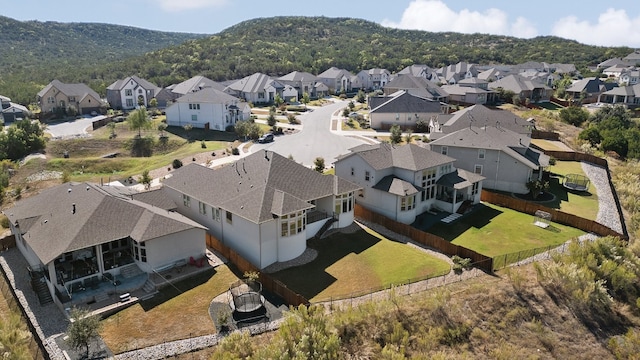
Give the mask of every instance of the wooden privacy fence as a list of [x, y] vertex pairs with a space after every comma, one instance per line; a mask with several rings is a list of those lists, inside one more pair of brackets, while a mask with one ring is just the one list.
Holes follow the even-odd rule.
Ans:
[[210, 234], [207, 233], [206, 240], [207, 245], [215, 250], [223, 256], [227, 258], [229, 262], [233, 264], [240, 273], [251, 272], [257, 272], [261, 275], [259, 279], [264, 289], [279, 296], [288, 304], [292, 306], [309, 305], [309, 300], [286, 287], [286, 285], [267, 274], [260, 272], [260, 270], [229, 247], [225, 245], [219, 240]]
[[550, 213], [552, 217], [552, 221], [579, 229], [587, 232], [591, 232], [601, 236], [615, 236], [628, 241], [628, 237], [613, 230], [597, 222], [541, 205], [537, 203], [518, 199], [510, 196], [484, 190], [482, 190], [481, 196], [481, 200], [486, 202], [505, 207], [521, 212], [534, 215], [537, 210], [541, 210]]
[[355, 216], [364, 220], [378, 224], [400, 235], [406, 236], [423, 245], [437, 250], [449, 256], [457, 255], [463, 258], [469, 258], [479, 268], [486, 272], [491, 273], [493, 267], [492, 262], [492, 258], [481, 254], [466, 248], [452, 243], [438, 236], [417, 229], [409, 225], [398, 222], [356, 204], [355, 207]]
[[531, 134], [531, 138], [536, 139], [543, 139], [555, 141], [559, 141], [560, 139], [559, 133], [549, 131], [545, 131], [534, 129], [533, 129]]

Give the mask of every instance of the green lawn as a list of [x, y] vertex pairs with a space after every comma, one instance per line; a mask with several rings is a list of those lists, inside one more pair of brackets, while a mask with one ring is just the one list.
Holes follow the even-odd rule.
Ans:
[[370, 230], [361, 230], [353, 234], [335, 234], [327, 238], [310, 243], [310, 246], [318, 250], [318, 258], [309, 264], [284, 270], [272, 275], [290, 288], [314, 302], [336, 298], [343, 298], [351, 295], [368, 293], [393, 284], [406, 283], [409, 279], [425, 278], [441, 275], [450, 271], [450, 267], [448, 263], [406, 244], [389, 240]]
[[543, 139], [531, 139], [531, 143], [539, 147], [544, 150], [553, 151], [566, 151], [566, 147], [561, 147], [557, 145], [552, 141], [547, 140]]
[[588, 192], [577, 192], [569, 191], [563, 187], [564, 176], [568, 174], [578, 174], [585, 175], [582, 169], [580, 162], [568, 161], [557, 161], [555, 165], [550, 166], [549, 170], [552, 175], [550, 181], [550, 191], [556, 196], [555, 200], [549, 203], [545, 203], [542, 205], [553, 208], [591, 220], [595, 220], [597, 215], [599, 205], [596, 191], [594, 186], [590, 185]]
[[583, 231], [562, 225], [553, 223], [547, 230], [534, 225], [534, 216], [491, 204], [483, 203], [480, 208], [462, 218], [450, 225], [439, 223], [426, 231], [439, 236], [453, 243], [476, 251], [484, 255], [494, 257], [505, 254], [521, 251], [558, 245], [583, 234]]

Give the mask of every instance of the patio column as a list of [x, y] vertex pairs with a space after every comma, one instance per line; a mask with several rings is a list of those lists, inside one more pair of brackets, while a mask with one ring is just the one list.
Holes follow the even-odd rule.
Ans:
[[454, 187], [452, 203], [452, 211], [450, 212], [454, 213], [455, 211], [455, 207], [457, 196], [457, 189]]
[[98, 268], [99, 273], [104, 273], [105, 271], [103, 255], [101, 247], [101, 245], [97, 245], [96, 248], [96, 256], [97, 260]]

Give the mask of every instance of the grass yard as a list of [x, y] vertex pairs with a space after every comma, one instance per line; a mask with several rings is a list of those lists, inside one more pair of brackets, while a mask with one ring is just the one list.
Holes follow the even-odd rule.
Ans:
[[567, 151], [567, 147], [557, 145], [557, 142], [547, 140], [543, 139], [531, 139], [531, 143], [539, 147], [544, 150], [553, 151]]
[[180, 292], [173, 287], [167, 287], [154, 297], [119, 312], [102, 321], [103, 328], [100, 333], [109, 348], [116, 354], [134, 349], [158, 344], [163, 342], [216, 333], [213, 321], [210, 317], [208, 311], [211, 300], [220, 294], [228, 290], [229, 285], [239, 278], [225, 266], [220, 266], [213, 270], [176, 284]]
[[450, 225], [439, 223], [426, 231], [439, 236], [453, 243], [473, 250], [487, 256], [495, 257], [500, 255], [561, 244], [584, 233], [583, 231], [562, 225], [553, 223], [549, 229], [543, 229], [533, 224], [534, 220], [533, 216], [491, 204], [482, 203], [478, 209]]
[[599, 206], [595, 187], [591, 183], [588, 192], [577, 192], [569, 191], [563, 187], [562, 183], [566, 174], [578, 174], [585, 175], [580, 162], [566, 161], [557, 161], [555, 165], [550, 166], [549, 170], [552, 174], [550, 181], [550, 191], [556, 196], [555, 200], [549, 203], [544, 203], [545, 206], [553, 208], [591, 220], [595, 220], [596, 218]]
[[444, 261], [406, 244], [390, 240], [371, 230], [367, 229], [351, 234], [335, 234], [327, 238], [310, 243], [310, 246], [318, 250], [318, 258], [303, 266], [287, 269], [272, 275], [290, 288], [314, 302], [336, 298], [343, 298], [351, 295], [368, 293], [393, 284], [403, 283], [411, 279], [432, 277], [450, 272], [450, 265]]

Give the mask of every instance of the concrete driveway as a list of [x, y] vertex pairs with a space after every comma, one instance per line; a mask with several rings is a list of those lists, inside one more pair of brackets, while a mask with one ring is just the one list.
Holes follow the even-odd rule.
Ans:
[[83, 117], [83, 118], [60, 122], [58, 123], [48, 124], [45, 132], [50, 133], [53, 139], [69, 138], [74, 137], [84, 137], [89, 136], [87, 129], [92, 126], [93, 118], [91, 117], [87, 118]]
[[292, 156], [295, 161], [309, 167], [313, 166], [315, 158], [320, 157], [324, 158], [326, 167], [330, 168], [337, 156], [347, 153], [350, 148], [366, 143], [364, 140], [346, 136], [337, 135], [330, 130], [333, 113], [345, 107], [349, 103], [345, 101], [341, 101], [333, 104], [317, 108], [298, 117], [301, 121], [303, 126], [301, 131], [292, 135], [277, 136], [274, 142], [267, 144], [254, 144], [250, 149], [251, 153], [264, 149], [268, 149], [286, 157]]

